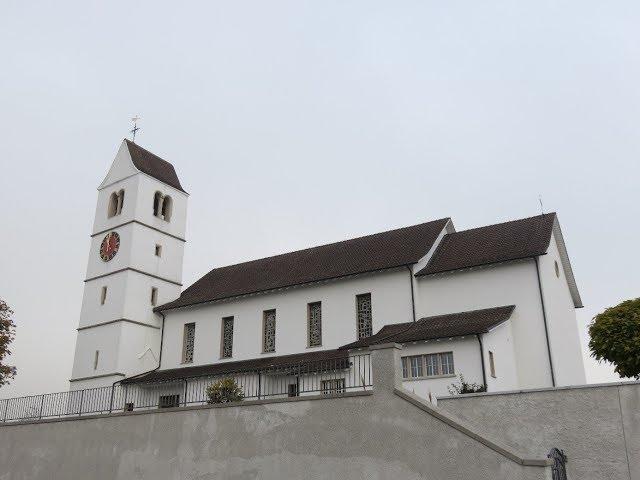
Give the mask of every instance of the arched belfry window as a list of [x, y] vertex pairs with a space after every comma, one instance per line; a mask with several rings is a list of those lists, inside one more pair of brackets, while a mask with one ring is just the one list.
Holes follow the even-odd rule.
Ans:
[[169, 196], [165, 196], [164, 199], [162, 206], [161, 214], [163, 219], [168, 222], [170, 221], [172, 212], [172, 198]]
[[108, 205], [108, 210], [107, 212], [108, 218], [121, 214], [124, 202], [124, 190], [120, 190], [119, 192], [114, 192], [110, 194]]
[[171, 218], [172, 212], [172, 199], [169, 195], [164, 195], [160, 192], [155, 192], [154, 196], [153, 205], [153, 214], [157, 217], [169, 222]]
[[153, 207], [153, 212], [154, 216], [158, 217], [160, 216], [162, 200], [163, 196], [160, 192], [155, 192], [154, 196]]

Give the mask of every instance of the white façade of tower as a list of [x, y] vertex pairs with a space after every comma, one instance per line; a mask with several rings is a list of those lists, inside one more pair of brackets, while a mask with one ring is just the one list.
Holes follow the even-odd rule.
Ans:
[[172, 165], [130, 141], [124, 139], [105, 178], [98, 188], [98, 197], [92, 233], [70, 386], [73, 390], [109, 385], [118, 380], [155, 368], [158, 364], [161, 333], [161, 317], [153, 311], [154, 306], [175, 300], [181, 293], [188, 195], [183, 189]]

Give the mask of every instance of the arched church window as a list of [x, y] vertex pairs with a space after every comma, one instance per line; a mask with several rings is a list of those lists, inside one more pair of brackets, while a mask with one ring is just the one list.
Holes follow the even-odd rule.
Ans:
[[118, 214], [118, 201], [119, 195], [115, 192], [113, 192], [110, 196], [109, 198], [107, 216], [108, 214], [108, 218], [110, 218]]
[[169, 196], [165, 196], [162, 205], [161, 213], [164, 220], [168, 222], [170, 221], [172, 213], [172, 198]]

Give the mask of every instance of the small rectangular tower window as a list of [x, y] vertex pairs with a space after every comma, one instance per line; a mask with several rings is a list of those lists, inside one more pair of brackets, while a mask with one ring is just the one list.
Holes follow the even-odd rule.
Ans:
[[184, 325], [183, 344], [183, 348], [182, 363], [192, 363], [194, 358], [195, 327], [195, 323], [189, 323]]
[[494, 357], [494, 353], [491, 351], [489, 351], [489, 357], [490, 373], [491, 377], [496, 378], [495, 364]]
[[276, 330], [276, 310], [274, 309], [272, 310], [267, 310], [263, 312], [263, 353], [271, 352], [275, 352]]
[[162, 245], [158, 244], [156, 244], [155, 247], [155, 256], [160, 257], [161, 257], [162, 251]]
[[372, 310], [371, 293], [356, 295], [357, 311], [357, 331], [358, 339], [366, 338], [372, 335]]
[[96, 350], [95, 353], [94, 358], [94, 362], [93, 369], [97, 371], [99, 359], [99, 350]]
[[308, 303], [308, 347], [322, 346], [322, 323], [321, 302]]
[[221, 358], [231, 358], [233, 351], [233, 337], [234, 321], [234, 317], [226, 317], [222, 319], [222, 339]]
[[103, 286], [101, 290], [101, 294], [100, 301], [101, 305], [104, 305], [106, 301], [107, 293], [107, 286]]
[[152, 287], [151, 290], [151, 295], [150, 302], [151, 300], [151, 305], [154, 306], [157, 304], [157, 296], [158, 290], [156, 287]]

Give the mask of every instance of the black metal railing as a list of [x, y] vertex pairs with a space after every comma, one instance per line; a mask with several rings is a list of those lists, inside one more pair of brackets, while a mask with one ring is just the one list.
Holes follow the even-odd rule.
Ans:
[[213, 375], [193, 376], [160, 381], [121, 382], [111, 386], [6, 399], [0, 400], [0, 422], [20, 421], [88, 415], [108, 414], [116, 412], [207, 404], [211, 402], [206, 389], [220, 379], [232, 378], [240, 388], [244, 399], [263, 399], [323, 394], [328, 395], [338, 395], [347, 391], [366, 390], [372, 386], [372, 377], [370, 353], [308, 363], [289, 364], [274, 367], [246, 370]]

